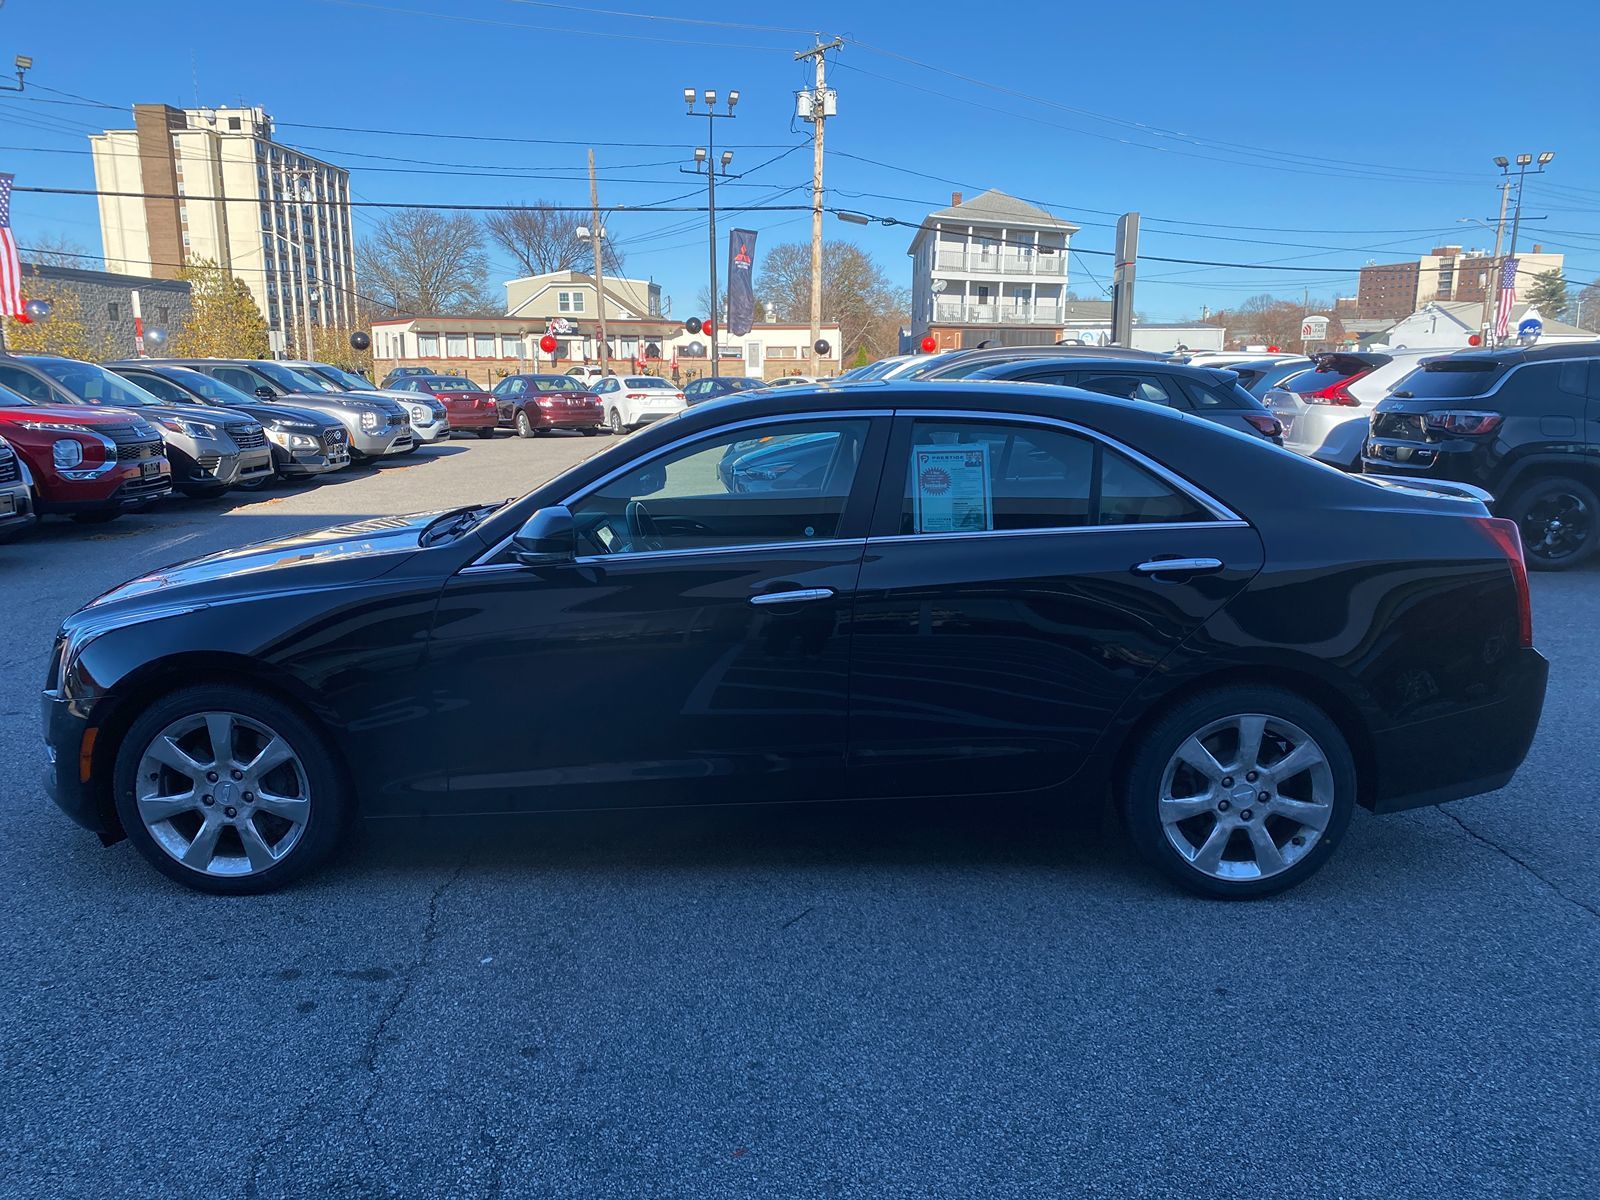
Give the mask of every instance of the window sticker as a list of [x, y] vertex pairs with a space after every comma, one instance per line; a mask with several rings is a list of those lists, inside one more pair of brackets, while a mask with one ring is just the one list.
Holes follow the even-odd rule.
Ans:
[[972, 532], [993, 530], [993, 522], [988, 443], [945, 445], [936, 444], [913, 447], [915, 526], [917, 533]]

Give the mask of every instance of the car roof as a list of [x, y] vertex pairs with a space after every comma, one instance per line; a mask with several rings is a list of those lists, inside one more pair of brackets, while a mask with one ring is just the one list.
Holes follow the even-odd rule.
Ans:
[[[1193, 366], [1174, 362], [1110, 358], [1102, 359], [1089, 358], [1077, 360], [1075, 365], [1098, 371], [1121, 372], [1157, 371], [1205, 382], [1217, 382], [1222, 374], [1231, 372], [1230, 366]], [[993, 378], [988, 372], [1004, 370], [1027, 370], [1045, 368], [1059, 368], [1063, 365], [1058, 357], [1041, 357], [998, 362], [966, 378], [977, 379]], [[917, 382], [935, 384], [942, 381], [931, 379]]]
[[1436, 357], [1507, 363], [1533, 362], [1579, 358], [1600, 357], [1600, 339], [1575, 342], [1570, 342], [1528, 346], [1509, 346], [1498, 349], [1477, 349], [1452, 352], [1435, 352]]

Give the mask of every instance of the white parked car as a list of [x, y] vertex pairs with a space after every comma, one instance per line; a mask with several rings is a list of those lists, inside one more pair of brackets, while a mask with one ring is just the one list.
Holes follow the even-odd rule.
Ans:
[[1427, 358], [1441, 358], [1449, 352], [1435, 348], [1430, 350], [1397, 350], [1329, 353], [1319, 356], [1314, 367], [1284, 380], [1266, 392], [1261, 400], [1282, 423], [1285, 447], [1348, 471], [1360, 471], [1362, 451], [1376, 404]]
[[685, 393], [669, 380], [656, 376], [620, 376], [610, 375], [591, 384], [591, 391], [601, 400], [606, 425], [613, 434], [622, 434], [648, 423], [682, 413], [687, 405]]
[[820, 382], [818, 377], [803, 375], [791, 375], [777, 377], [760, 385], [765, 389], [770, 389], [802, 385], [808, 385]]

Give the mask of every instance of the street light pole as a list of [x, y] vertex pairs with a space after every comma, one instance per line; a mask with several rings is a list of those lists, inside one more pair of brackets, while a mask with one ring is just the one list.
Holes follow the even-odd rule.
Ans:
[[[707, 89], [703, 93], [708, 130], [706, 147], [695, 149], [693, 170], [679, 168], [686, 173], [697, 173], [704, 167], [708, 189], [708, 270], [710, 291], [708, 319], [712, 322], [712, 332], [709, 338], [710, 367], [711, 377], [715, 380], [719, 370], [717, 340], [722, 330], [722, 317], [718, 310], [718, 285], [716, 231], [715, 180], [719, 170], [725, 175], [733, 157], [732, 151], [724, 151], [719, 162], [715, 148], [715, 119], [732, 119], [740, 95], [736, 89], [727, 94], [727, 113], [715, 112], [717, 92]], [[685, 88], [683, 92], [689, 116], [697, 116], [695, 109], [697, 94], [693, 88]]]

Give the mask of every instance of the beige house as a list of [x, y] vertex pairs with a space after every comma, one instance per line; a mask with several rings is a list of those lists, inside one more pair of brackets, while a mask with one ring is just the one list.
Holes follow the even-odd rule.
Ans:
[[[506, 315], [523, 318], [565, 318], [574, 322], [597, 319], [600, 312], [593, 275], [574, 271], [559, 271], [507, 281]], [[660, 317], [662, 298], [660, 285], [650, 280], [604, 277], [606, 320], [645, 319]]]
[[[599, 363], [599, 330], [595, 319], [569, 320], [569, 331], [557, 334], [554, 355], [541, 350], [539, 344], [553, 318], [509, 316], [464, 317], [426, 316], [373, 322], [371, 330], [375, 375], [379, 379], [397, 366], [424, 366], [446, 373], [460, 373], [483, 385], [522, 371], [564, 371]], [[684, 382], [710, 374], [710, 344], [704, 334], [686, 334], [681, 322], [656, 318], [607, 318], [610, 363], [616, 372], [647, 372]], [[809, 325], [794, 324], [760, 324], [743, 337], [719, 336], [717, 373], [769, 379], [808, 372]], [[821, 366], [825, 376], [839, 373], [840, 329], [825, 326], [822, 335], [831, 347]]]

